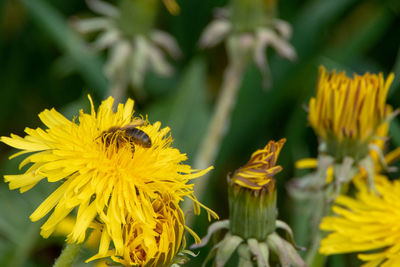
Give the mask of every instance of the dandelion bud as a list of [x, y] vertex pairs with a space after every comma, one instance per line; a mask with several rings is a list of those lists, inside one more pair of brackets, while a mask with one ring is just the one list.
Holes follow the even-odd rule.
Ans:
[[[282, 147], [286, 140], [282, 138], [279, 142], [271, 141], [263, 148], [253, 153], [249, 161], [242, 167], [237, 170], [228, 181], [229, 208], [230, 216], [229, 220], [222, 221], [212, 224], [209, 228], [207, 236], [202, 239], [201, 245], [206, 244], [212, 235], [216, 232], [222, 229], [227, 229], [228, 231], [222, 240], [213, 249], [207, 258], [209, 261], [215, 254], [215, 266], [225, 266], [232, 255], [236, 252], [239, 257], [239, 261], [238, 266], [283, 266], [305, 267], [305, 263], [297, 253], [294, 245], [292, 232], [289, 226], [284, 222], [277, 220], [275, 179], [273, 177], [275, 174], [282, 170], [282, 166], [276, 166], [276, 161]], [[278, 228], [283, 230], [287, 233], [288, 240], [281, 237], [274, 231]]]
[[229, 186], [228, 190], [229, 196], [229, 205], [231, 228], [232, 233], [246, 239], [250, 238], [254, 238], [258, 240], [265, 240], [275, 229], [275, 223], [277, 215], [276, 206], [276, 194], [275, 181], [273, 177], [275, 174], [282, 170], [282, 166], [275, 166], [278, 155], [286, 139], [282, 139], [278, 142], [270, 141], [264, 148], [253, 153], [248, 163], [235, 172], [229, 182]]

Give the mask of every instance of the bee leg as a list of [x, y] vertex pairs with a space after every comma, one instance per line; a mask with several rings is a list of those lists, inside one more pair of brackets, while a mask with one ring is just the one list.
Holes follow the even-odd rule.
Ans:
[[105, 144], [106, 147], [109, 147], [110, 143], [111, 142], [110, 137], [109, 135], [105, 133], [106, 134], [103, 134], [102, 138], [101, 136], [103, 144]]
[[131, 144], [132, 158], [133, 156], [133, 155], [135, 151], [135, 145], [133, 144]]
[[117, 152], [120, 146], [120, 142], [124, 142], [120, 140], [122, 139], [118, 136], [116, 138], [115, 136], [115, 141]]

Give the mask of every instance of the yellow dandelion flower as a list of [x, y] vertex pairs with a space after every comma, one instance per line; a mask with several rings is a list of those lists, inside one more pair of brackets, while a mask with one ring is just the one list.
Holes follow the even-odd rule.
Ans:
[[319, 72], [319, 77], [317, 87], [317, 96], [310, 99], [309, 106], [309, 114], [308, 119], [311, 126], [317, 134], [326, 142], [328, 155], [329, 154], [340, 160], [349, 153], [354, 153], [353, 158], [357, 159], [362, 158], [368, 153], [368, 144], [375, 135], [377, 128], [388, 119], [391, 109], [386, 103], [386, 99], [389, 88], [394, 78], [393, 72], [385, 80], [382, 73], [376, 74], [367, 73], [361, 76], [354, 74], [353, 78], [347, 77], [345, 72], [337, 73], [333, 72], [329, 73], [321, 66]]
[[271, 140], [263, 149], [256, 150], [251, 156], [250, 160], [242, 167], [237, 170], [233, 175], [232, 182], [243, 187], [255, 190], [260, 189], [268, 184], [272, 179], [274, 175], [282, 170], [282, 167], [278, 165], [278, 166], [275, 165], [280, 152], [287, 139], [284, 138], [276, 142]]
[[[174, 259], [174, 256], [180, 251], [182, 251], [186, 243], [183, 237], [185, 221], [182, 210], [174, 202], [171, 196], [164, 195], [163, 198], [155, 199], [152, 203], [152, 208], [156, 215], [154, 219], [155, 224], [151, 230], [147, 229], [147, 226], [132, 216], [128, 216], [122, 230], [123, 232], [124, 254], [118, 255], [114, 249], [108, 250], [108, 245], [101, 247], [98, 254], [87, 260], [87, 261], [110, 256], [115, 262], [119, 262], [125, 266], [170, 266]], [[107, 231], [102, 231], [102, 235], [100, 243], [108, 244], [110, 239]], [[198, 239], [197, 234], [194, 238]]]
[[[171, 146], [172, 140], [169, 127], [161, 128], [160, 121], [153, 124], [133, 116], [134, 102], [130, 99], [124, 104], [119, 104], [116, 112], [113, 112], [113, 97], [103, 101], [96, 112], [90, 96], [91, 114], [86, 114], [81, 110], [77, 119], [70, 121], [54, 109], [42, 111], [38, 116], [48, 129], [24, 129], [27, 135], [23, 138], [14, 134], [9, 137], [1, 137], [1, 141], [22, 151], [17, 153], [11, 157], [31, 153], [20, 163], [20, 168], [29, 165], [24, 173], [16, 175], [5, 175], [5, 180], [9, 183], [10, 189], [19, 189], [24, 192], [32, 188], [40, 181], [47, 178], [48, 182], [57, 182], [59, 186], [33, 213], [29, 218], [35, 222], [51, 212], [50, 216], [41, 228], [41, 235], [46, 238], [54, 232], [58, 224], [77, 207], [76, 221], [72, 230], [67, 237], [68, 242], [82, 243], [85, 239], [86, 230], [98, 221], [105, 225], [107, 233], [115, 248], [115, 255], [122, 256], [125, 252], [124, 228], [131, 218], [142, 225], [143, 230], [153, 234], [157, 224], [158, 213], [154, 208], [154, 202], [168, 194], [176, 207], [186, 196], [195, 202], [195, 213], [199, 214], [199, 203], [193, 194], [193, 184], [188, 184], [189, 180], [202, 176], [212, 168], [201, 170], [194, 170], [188, 165], [182, 163], [187, 157]], [[215, 213], [206, 208], [209, 214], [216, 217]], [[105, 249], [103, 241], [100, 246], [101, 251]]]
[[336, 200], [332, 211], [337, 215], [326, 217], [322, 220], [320, 227], [322, 230], [331, 232], [328, 236], [321, 241], [320, 253], [325, 254], [336, 254], [356, 252], [371, 252], [367, 253], [358, 254], [359, 259], [367, 262], [363, 266], [399, 266], [400, 262], [400, 229], [399, 225], [400, 215], [400, 180], [390, 181], [384, 176], [378, 175], [374, 178], [378, 194], [369, 190], [365, 182], [360, 180], [356, 184], [359, 191], [354, 199], [346, 196], [339, 196]]

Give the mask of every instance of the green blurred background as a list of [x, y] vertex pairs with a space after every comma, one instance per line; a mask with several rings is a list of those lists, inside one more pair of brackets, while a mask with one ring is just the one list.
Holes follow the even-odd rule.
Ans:
[[[278, 3], [279, 17], [289, 22], [293, 27], [293, 36], [290, 41], [298, 52], [297, 62], [290, 62], [276, 55], [272, 49], [268, 49], [268, 61], [272, 70], [273, 86], [267, 91], [261, 87], [261, 76], [256, 66], [250, 66], [246, 71], [238, 96], [227, 135], [222, 144], [203, 203], [215, 210], [223, 220], [228, 217], [227, 204], [226, 175], [245, 163], [253, 151], [264, 146], [271, 139], [288, 138], [278, 162], [284, 167], [284, 171], [277, 175], [279, 194], [279, 218], [287, 221], [296, 228], [296, 216], [300, 211], [293, 209], [293, 204], [284, 189], [285, 182], [292, 177], [300, 175], [293, 167], [295, 161], [304, 157], [315, 157], [317, 152], [317, 139], [307, 124], [307, 114], [304, 107], [315, 90], [318, 66], [322, 64], [329, 69], [345, 70], [349, 73], [382, 72], [386, 75], [392, 71], [396, 76], [387, 101], [397, 109], [400, 105], [400, 0], [377, 1], [337, 0], [292, 1], [284, 0]], [[37, 115], [42, 109], [54, 107], [71, 119], [81, 107], [88, 111], [87, 94], [91, 94], [97, 104], [107, 96], [108, 82], [102, 71], [105, 58], [88, 53], [84, 39], [70, 28], [70, 19], [75, 16], [88, 16], [92, 14], [83, 0], [0, 0], [0, 135], [22, 134], [25, 127], [42, 127]], [[176, 71], [172, 77], [162, 78], [150, 72], [146, 77], [145, 88], [148, 97], [136, 102], [136, 111], [148, 115], [151, 122], [158, 120], [171, 127], [175, 146], [189, 155], [189, 163], [193, 159], [212, 112], [227, 61], [223, 45], [203, 51], [198, 48], [198, 40], [205, 26], [213, 19], [213, 8], [224, 6], [227, 2], [222, 0], [180, 0], [181, 13], [174, 17], [164, 9], [159, 14], [157, 27], [170, 33], [176, 38], [184, 54], [183, 58], [174, 64]], [[61, 250], [63, 243], [62, 237], [45, 240], [39, 236], [40, 223], [31, 223], [28, 217], [39, 203], [44, 200], [51, 190], [47, 184], [43, 183], [23, 195], [16, 191], [9, 191], [7, 185], [1, 180], [0, 185], [0, 266], [50, 266]], [[0, 144], [1, 175], [18, 173], [17, 165], [20, 159], [9, 161], [8, 157], [13, 151], [4, 144]], [[400, 121], [397, 117], [391, 125], [391, 148], [400, 145]], [[196, 221], [195, 230], [201, 236], [205, 234], [208, 224], [204, 213]], [[353, 266], [353, 260], [352, 256], [329, 261], [331, 266]], [[188, 266], [198, 266], [210, 247], [206, 247]], [[82, 257], [92, 254], [89, 250], [84, 250]], [[296, 237], [301, 242], [303, 233], [297, 233]], [[130, 97], [135, 98], [133, 91], [129, 91]]]

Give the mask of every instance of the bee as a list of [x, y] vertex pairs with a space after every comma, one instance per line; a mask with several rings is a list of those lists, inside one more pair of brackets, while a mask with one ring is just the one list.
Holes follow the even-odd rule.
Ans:
[[105, 131], [99, 136], [104, 144], [108, 147], [114, 142], [116, 144], [117, 150], [123, 143], [129, 143], [131, 146], [132, 153], [136, 152], [135, 151], [135, 144], [145, 148], [149, 148], [152, 146], [152, 142], [149, 136], [142, 130], [137, 128], [137, 126], [141, 126], [145, 122], [141, 121], [135, 124], [122, 127], [115, 126]]

